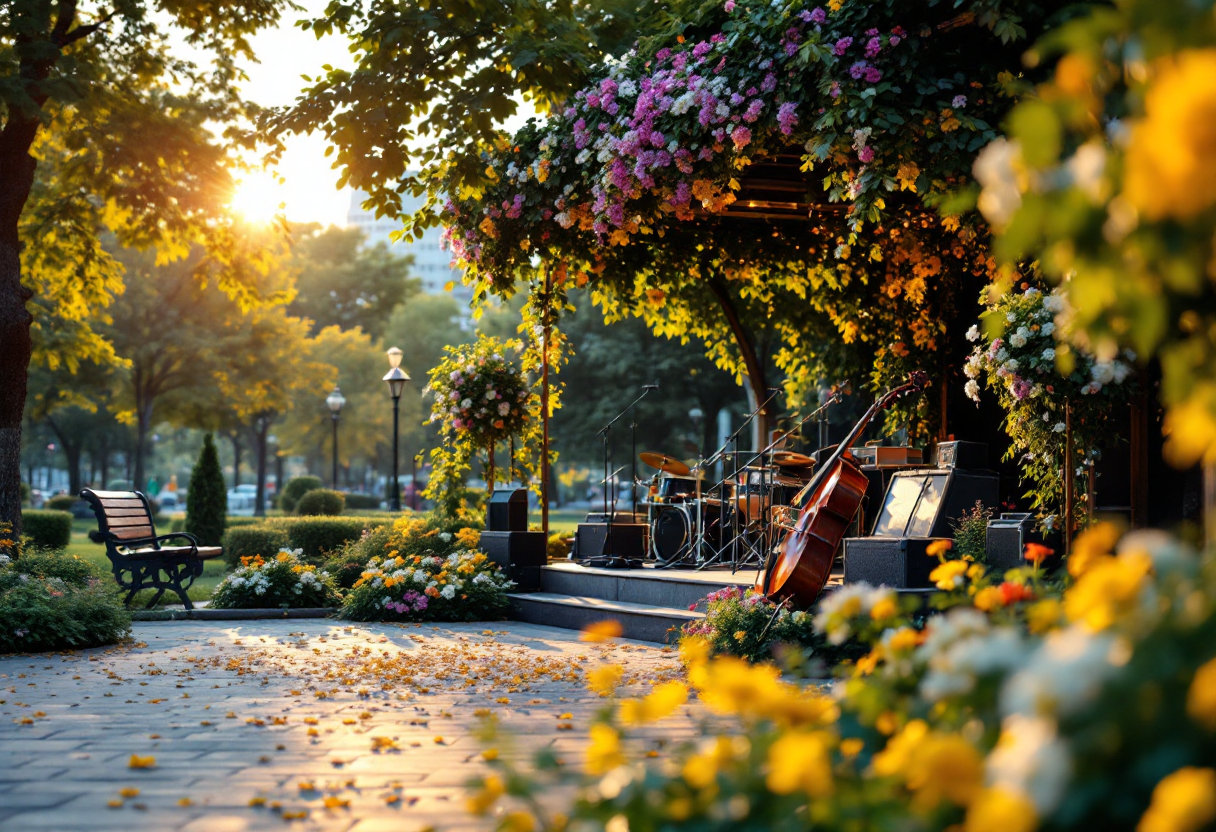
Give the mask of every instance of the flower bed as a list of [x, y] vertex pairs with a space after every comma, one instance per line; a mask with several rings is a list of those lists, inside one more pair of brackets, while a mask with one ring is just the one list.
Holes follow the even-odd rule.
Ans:
[[74, 649], [112, 644], [127, 636], [130, 631], [130, 615], [120, 601], [114, 584], [95, 567], [78, 557], [55, 553], [27, 552], [14, 558], [3, 552], [17, 549], [0, 528], [0, 653]]
[[455, 551], [445, 556], [430, 554], [408, 556], [392, 555], [383, 559], [373, 558], [346, 598], [341, 614], [344, 619], [359, 621], [460, 621], [497, 620], [504, 617], [510, 606], [506, 594], [513, 585], [483, 553], [468, 549]]
[[642, 699], [613, 703], [594, 722], [582, 772], [541, 759], [527, 771], [500, 755], [470, 806], [488, 812], [506, 791], [521, 799], [499, 828], [551, 827], [535, 798], [577, 785], [578, 800], [544, 804], [566, 823], [634, 829], [854, 829], [974, 832], [1030, 832], [1036, 829], [1198, 832], [1216, 819], [1216, 549], [1200, 555], [1160, 533], [1142, 532], [1123, 537], [1101, 524], [1075, 540], [1064, 591], [1041, 580], [1041, 549], [1027, 552], [1031, 565], [991, 577], [981, 564], [944, 560], [937, 580], [949, 585], [937, 606], [950, 608], [916, 628], [888, 590], [859, 587], [835, 595], [814, 620], [818, 633], [835, 642], [857, 637], [870, 647], [866, 656], [842, 670], [840, 682], [828, 689], [783, 683], [777, 666], [712, 655], [711, 643], [689, 638], [680, 647], [688, 666], [688, 685], [714, 717], [698, 742], [656, 745], [654, 722], [677, 711], [684, 693], [664, 685]]
[[242, 557], [240, 566], [220, 583], [211, 599], [210, 608], [227, 609], [275, 608], [281, 607], [302, 608], [319, 608], [333, 606], [340, 600], [337, 586], [328, 572], [301, 561], [301, 550], [282, 549], [274, 558], [267, 560], [258, 555]]

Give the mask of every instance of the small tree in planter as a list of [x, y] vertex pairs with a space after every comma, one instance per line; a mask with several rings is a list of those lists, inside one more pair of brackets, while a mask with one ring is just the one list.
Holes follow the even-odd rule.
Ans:
[[227, 510], [227, 498], [224, 479], [216, 448], [211, 434], [205, 434], [202, 450], [192, 472], [187, 501], [185, 531], [195, 536], [201, 545], [219, 545], [224, 535]]
[[[530, 413], [535, 403], [523, 371], [504, 357], [508, 350], [522, 350], [520, 341], [504, 342], [496, 338], [481, 337], [475, 343], [445, 347], [445, 358], [431, 372], [426, 392], [434, 395], [430, 421], [438, 423], [443, 441], [432, 451], [433, 469], [425, 495], [446, 506], [458, 500], [463, 478], [477, 455], [485, 451], [488, 487], [491, 491], [498, 476], [495, 464], [495, 447], [499, 442], [518, 441], [520, 455], [524, 455]], [[514, 465], [503, 481], [509, 481], [514, 473]]]

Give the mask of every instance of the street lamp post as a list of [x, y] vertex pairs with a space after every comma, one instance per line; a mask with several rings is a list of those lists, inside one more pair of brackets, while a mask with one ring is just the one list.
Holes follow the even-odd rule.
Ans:
[[406, 383], [411, 379], [400, 367], [402, 352], [399, 348], [393, 347], [386, 352], [390, 365], [390, 371], [382, 378], [388, 385], [393, 404], [392, 478], [392, 487], [390, 501], [390, 509], [398, 512], [401, 510], [398, 468], [399, 454], [398, 448], [399, 436], [399, 401]]
[[340, 412], [346, 401], [336, 385], [334, 389], [325, 401], [331, 412], [333, 428], [333, 446], [332, 479], [334, 491], [338, 489], [338, 427]]

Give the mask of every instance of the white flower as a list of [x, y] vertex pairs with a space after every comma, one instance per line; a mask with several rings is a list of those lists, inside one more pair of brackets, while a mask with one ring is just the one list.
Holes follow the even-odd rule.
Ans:
[[460, 404], [461, 408], [466, 409], [470, 408], [472, 405], [472, 400], [469, 398], [464, 398]]
[[981, 369], [977, 362], [970, 360], [964, 365], [964, 372], [967, 377], [971, 379], [975, 379], [980, 375]]
[[1055, 324], [1052, 322], [1047, 322], [1042, 325], [1040, 331], [1044, 336], [1050, 336], [1054, 333], [1055, 329]]
[[472, 580], [473, 585], [480, 585], [490, 583], [491, 579], [489, 575], [485, 573], [478, 573]]
[[1063, 433], [1066, 429], [1066, 423], [1061, 421], [1056, 423], [1052, 428], [1053, 432], [1059, 433]]
[[1102, 385], [1111, 383], [1114, 379], [1114, 365], [1110, 362], [1095, 362], [1091, 370], [1092, 380]]
[[885, 587], [874, 587], [864, 581], [854, 584], [845, 585], [828, 595], [819, 605], [819, 612], [813, 620], [816, 631], [826, 635], [832, 644], [842, 644], [851, 634], [851, 629], [848, 624], [847, 617], [854, 616], [867, 616], [876, 604], [886, 599], [894, 597], [893, 591]]
[[1049, 348], [1044, 349], [1042, 353], [1042, 359], [1048, 361], [1054, 361], [1056, 353], [1054, 348]]
[[1022, 661], [1025, 650], [1020, 634], [1014, 628], [1002, 627], [988, 631], [988, 619], [971, 609], [960, 608], [946, 615], [934, 618], [926, 629], [926, 641], [917, 651], [917, 658], [926, 663], [929, 669], [921, 684], [921, 694], [931, 701], [968, 693], [974, 688], [978, 678], [1018, 667]]
[[504, 416], [509, 414], [511, 408], [509, 403], [504, 401], [498, 404], [498, 412], [500, 416]]
[[1072, 774], [1072, 758], [1067, 744], [1058, 737], [1055, 721], [1049, 719], [1012, 714], [1003, 721], [1001, 734], [996, 747], [990, 754], [986, 763], [986, 778], [989, 785], [1024, 795], [1030, 799], [1041, 817], [1049, 815], [1057, 807], [1065, 792]]
[[1011, 373], [1017, 371], [1020, 365], [1016, 359], [1009, 359], [1004, 365], [1004, 369]]
[[1120, 667], [1111, 660], [1119, 653], [1116, 639], [1108, 634], [1092, 634], [1080, 624], [1050, 633], [1029, 657], [1023, 668], [1009, 677], [1005, 682], [1000, 695], [1000, 707], [1003, 714], [1066, 716], [1083, 712], [1098, 695], [1103, 685]]
[[1024, 347], [1027, 341], [1026, 336], [1022, 334], [1021, 328], [1012, 335], [1009, 340], [1010, 343], [1013, 347], [1018, 348]]
[[456, 593], [456, 588], [453, 584], [449, 584], [443, 588], [440, 593], [442, 597], [448, 600], [452, 600]]
[[970, 399], [978, 403], [980, 400], [980, 391], [978, 383], [973, 379], [967, 381], [964, 388], [965, 395]]
[[1061, 312], [1064, 308], [1064, 300], [1058, 295], [1054, 293], [1045, 297], [1043, 301], [1044, 309], [1048, 312], [1055, 314]]
[[440, 540], [446, 543], [451, 541], [453, 537], [451, 533], [445, 532], [441, 532], [438, 536]]
[[967, 340], [973, 342], [979, 340], [980, 336], [980, 333], [977, 325], [972, 325], [967, 331], [965, 336]]
[[973, 173], [983, 188], [978, 200], [978, 207], [987, 220], [999, 230], [1008, 224], [1022, 203], [1019, 181], [1019, 171], [1022, 167], [1020, 147], [1018, 142], [1000, 138], [987, 145], [977, 156], [973, 165]]

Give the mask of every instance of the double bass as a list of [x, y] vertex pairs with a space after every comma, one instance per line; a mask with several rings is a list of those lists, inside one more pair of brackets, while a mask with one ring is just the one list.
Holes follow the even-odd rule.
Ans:
[[794, 504], [799, 506], [798, 518], [769, 556], [758, 587], [766, 597], [776, 601], [787, 601], [804, 608], [809, 607], [817, 598], [828, 580], [837, 549], [860, 506], [869, 482], [849, 450], [879, 410], [888, 409], [899, 397], [923, 390], [929, 378], [922, 370], [909, 374], [908, 382], [889, 391], [872, 405], [796, 498]]

